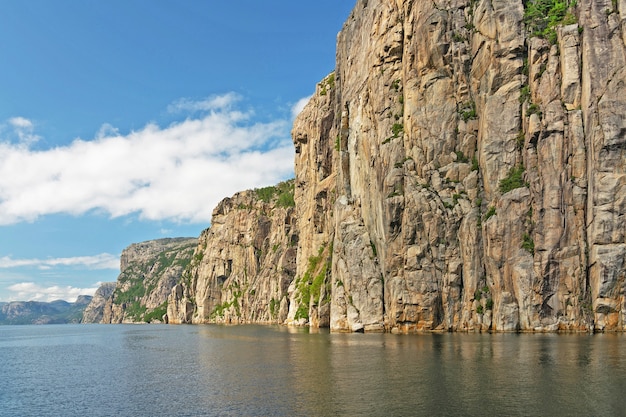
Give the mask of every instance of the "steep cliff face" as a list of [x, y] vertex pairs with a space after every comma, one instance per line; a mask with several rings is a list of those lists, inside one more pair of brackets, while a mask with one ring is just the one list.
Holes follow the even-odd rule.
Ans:
[[336, 70], [318, 85], [316, 93], [294, 124], [295, 166], [295, 208], [279, 209], [244, 192], [219, 204], [211, 228], [203, 233], [191, 273], [171, 293], [168, 312], [170, 322], [284, 322], [315, 327], [328, 326], [334, 331], [377, 331], [412, 332], [425, 330], [488, 331], [626, 330], [626, 65], [626, 1], [438, 0], [427, 2], [408, 0], [359, 0], [338, 37]]
[[[359, 1], [338, 38], [334, 126], [319, 133], [319, 140], [308, 135], [309, 144], [323, 143], [339, 127], [339, 149], [331, 159], [337, 176], [337, 197], [334, 209], [330, 326], [334, 331], [381, 330], [408, 332], [424, 329], [457, 330], [493, 330], [624, 329], [626, 174], [625, 86], [623, 20], [626, 2], [581, 1], [569, 10], [548, 9], [549, 16], [561, 24], [539, 28], [531, 13], [532, 1], [524, 7], [521, 1]], [[317, 206], [310, 197], [305, 204]]]
[[272, 187], [242, 192], [223, 200], [213, 211], [211, 227], [202, 232], [189, 269], [185, 272], [179, 284], [173, 288], [169, 297], [167, 313], [169, 323], [208, 323], [212, 322], [231, 323], [281, 323], [286, 320], [288, 309], [288, 289], [295, 273], [296, 249], [298, 242], [294, 216], [293, 181]]
[[331, 291], [330, 264], [332, 257], [334, 232], [333, 217], [333, 203], [336, 198], [337, 164], [337, 150], [340, 144], [338, 121], [339, 117], [335, 117], [335, 74], [332, 73], [317, 85], [315, 93], [304, 111], [295, 121], [292, 132], [292, 136], [295, 148], [295, 182], [296, 226], [300, 238], [298, 242], [295, 277], [289, 289], [290, 298], [288, 323], [299, 324], [308, 323], [314, 327], [329, 327]]
[[90, 302], [83, 312], [82, 323], [100, 323], [103, 318], [104, 309], [109, 299], [112, 295], [116, 287], [116, 282], [107, 282], [101, 284], [94, 294]]
[[[101, 313], [101, 323], [123, 323], [163, 321], [167, 307], [167, 298], [175, 284], [179, 281], [184, 270], [190, 264], [193, 252], [197, 245], [198, 240], [194, 238], [175, 238], [154, 240], [131, 245], [122, 252], [120, 264], [120, 274], [115, 284], [114, 289], [107, 298], [100, 314], [96, 305], [88, 306], [89, 311], [92, 307], [98, 317]], [[105, 288], [97, 291], [107, 292], [108, 287], [105, 283]], [[94, 298], [95, 302], [101, 303], [100, 297]]]

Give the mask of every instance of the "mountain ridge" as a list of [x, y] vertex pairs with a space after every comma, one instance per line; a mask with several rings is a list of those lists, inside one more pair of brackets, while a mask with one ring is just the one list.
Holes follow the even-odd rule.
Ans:
[[56, 324], [81, 323], [83, 311], [91, 301], [91, 296], [81, 295], [73, 303], [62, 300], [55, 300], [50, 302], [28, 301], [20, 301], [4, 302], [0, 303], [0, 325], [37, 324]]

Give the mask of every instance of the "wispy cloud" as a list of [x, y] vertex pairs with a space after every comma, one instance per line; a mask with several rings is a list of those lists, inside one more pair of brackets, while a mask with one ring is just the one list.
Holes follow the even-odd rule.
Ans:
[[294, 119], [301, 113], [304, 108], [308, 103], [312, 97], [312, 95], [299, 99], [291, 108], [292, 118]]
[[32, 282], [24, 282], [11, 285], [7, 288], [11, 293], [6, 301], [37, 301], [48, 302], [58, 300], [65, 300], [73, 303], [79, 295], [93, 295], [99, 286], [98, 282], [95, 287], [88, 288], [80, 288], [69, 286], [53, 286], [45, 287]]
[[[197, 102], [181, 101], [173, 106], [190, 111], [194, 109], [211, 110], [198, 116], [163, 127], [150, 123], [142, 129], [122, 135], [112, 125], [104, 125], [93, 140], [78, 139], [66, 146], [43, 150], [35, 150], [6, 141], [0, 141], [0, 226], [26, 221], [35, 221], [38, 217], [55, 213], [81, 215], [94, 210], [116, 217], [138, 213], [141, 219], [187, 222], [209, 222], [214, 207], [221, 199], [241, 190], [275, 183], [291, 175], [293, 168], [293, 149], [289, 134], [288, 122], [282, 120], [266, 123], [253, 123], [250, 114], [233, 108], [237, 95], [229, 94]], [[20, 119], [12, 124], [29, 126], [28, 121]]]
[[39, 141], [42, 138], [34, 133], [35, 127], [31, 120], [21, 117], [14, 117], [9, 119], [5, 125], [4, 125], [2, 130], [8, 130], [9, 139], [17, 139], [18, 145], [22, 147], [31, 145]]
[[241, 99], [239, 95], [233, 92], [222, 95], [214, 96], [201, 100], [194, 100], [186, 98], [180, 99], [169, 105], [167, 109], [169, 113], [191, 112], [206, 111], [212, 111], [229, 108]]
[[94, 270], [99, 269], [119, 269], [119, 256], [112, 255], [107, 253], [97, 254], [99, 255], [59, 258], [35, 259], [14, 259], [8, 256], [0, 257], [0, 269], [4, 269], [24, 267], [35, 267], [41, 269], [45, 269], [62, 266], [73, 267], [83, 267]]

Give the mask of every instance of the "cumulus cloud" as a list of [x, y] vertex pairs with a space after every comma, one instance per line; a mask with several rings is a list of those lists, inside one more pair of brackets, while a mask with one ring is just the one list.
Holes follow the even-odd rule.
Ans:
[[85, 256], [61, 258], [35, 259], [14, 259], [8, 256], [0, 257], [0, 269], [4, 269], [24, 267], [36, 267], [40, 269], [45, 269], [62, 266], [75, 267], [85, 267], [92, 270], [105, 269], [119, 269], [119, 256], [112, 255], [107, 253], [104, 253], [92, 256]]
[[292, 118], [295, 119], [308, 103], [312, 97], [312, 95], [302, 98], [295, 103], [291, 108]]
[[80, 288], [69, 286], [53, 286], [45, 287], [32, 282], [24, 282], [11, 285], [7, 288], [12, 294], [9, 295], [8, 301], [35, 301], [48, 302], [58, 300], [65, 300], [69, 302], [74, 302], [79, 295], [93, 295], [99, 286], [98, 282], [95, 287], [88, 288]]
[[[93, 140], [78, 139], [68, 145], [45, 150], [37, 150], [7, 142], [0, 142], [0, 225], [36, 220], [40, 216], [56, 213], [80, 215], [93, 211], [106, 212], [113, 218], [137, 213], [141, 219], [186, 222], [209, 222], [213, 208], [221, 199], [241, 190], [273, 184], [293, 174], [293, 150], [287, 121], [276, 121], [267, 123], [251, 122], [251, 114], [232, 108], [237, 99], [236, 95], [228, 94], [198, 102], [182, 101], [175, 105], [178, 109], [200, 109], [205, 111], [200, 116], [171, 124], [164, 128], [152, 123], [139, 130], [122, 135], [113, 126], [104, 125]], [[14, 126], [29, 124], [23, 121], [14, 121]]]

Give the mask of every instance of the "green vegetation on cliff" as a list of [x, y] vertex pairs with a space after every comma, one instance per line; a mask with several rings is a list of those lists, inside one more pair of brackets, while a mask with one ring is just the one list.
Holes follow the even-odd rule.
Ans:
[[[311, 301], [316, 305], [321, 301], [322, 287], [326, 280], [332, 261], [332, 244], [325, 259], [325, 254], [326, 244], [319, 248], [317, 256], [311, 256], [308, 261], [308, 265], [304, 275], [297, 282], [297, 290], [300, 295], [298, 299], [298, 308], [295, 315], [296, 320], [303, 318], [308, 320], [309, 316], [309, 308]], [[326, 290], [326, 296], [329, 297], [329, 290]]]
[[504, 194], [509, 191], [526, 186], [527, 187], [530, 185], [523, 180], [523, 174], [525, 170], [522, 164], [518, 166], [511, 168], [506, 178], [502, 179], [499, 184], [499, 188], [502, 194]]
[[255, 189], [254, 191], [259, 199], [265, 203], [269, 203], [275, 200], [278, 207], [286, 208], [295, 206], [294, 193], [295, 180], [291, 179], [280, 183], [275, 186], [271, 186]]
[[578, 1], [574, 0], [565, 0], [561, 1], [555, 0], [525, 0], [524, 5], [525, 9], [524, 14], [524, 22], [528, 31], [530, 36], [536, 36], [544, 38], [548, 40], [552, 43], [556, 43], [556, 26], [576, 23], [578, 18], [572, 13]]
[[[192, 262], [194, 250], [197, 246], [197, 239], [168, 239], [153, 241], [132, 245], [126, 250], [132, 253], [131, 258], [118, 277], [116, 288], [112, 295], [112, 305], [121, 306], [121, 309], [113, 309], [120, 312], [112, 313], [112, 322], [123, 321], [144, 322], [161, 321], [167, 309], [167, 301], [161, 297], [165, 294], [169, 294], [172, 286], [179, 281]], [[154, 300], [155, 295], [161, 304], [155, 308], [151, 309], [146, 306], [152, 305], [149, 300]]]
[[329, 93], [328, 92], [328, 91], [334, 89], [335, 85], [335, 73], [333, 72], [330, 74], [319, 83], [320, 91], [319, 95], [323, 96]]

